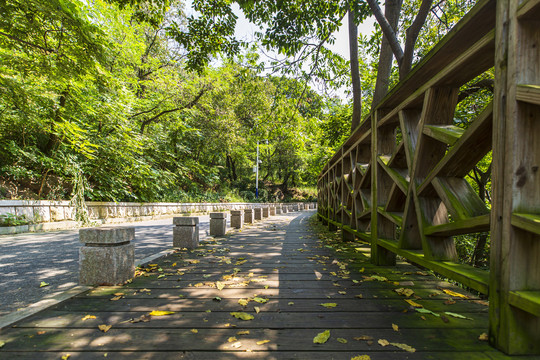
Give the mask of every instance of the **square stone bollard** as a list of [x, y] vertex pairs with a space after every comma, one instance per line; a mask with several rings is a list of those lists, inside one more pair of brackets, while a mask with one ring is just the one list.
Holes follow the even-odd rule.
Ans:
[[210, 235], [215, 236], [223, 236], [226, 234], [227, 222], [227, 214], [223, 212], [211, 212], [210, 215]]
[[194, 249], [199, 246], [199, 217], [173, 217], [173, 225], [175, 225], [173, 228], [173, 247], [181, 248]]
[[288, 211], [288, 205], [282, 205], [282, 213], [287, 213]]
[[135, 270], [134, 261], [134, 245], [130, 243], [134, 238], [135, 234], [135, 227], [103, 227], [99, 228], [79, 229], [79, 241], [85, 245], [80, 248], [79, 255], [79, 283], [82, 285], [114, 285], [121, 284], [134, 277]]
[[253, 209], [245, 209], [244, 212], [245, 217], [244, 218], [244, 222], [247, 223], [253, 223], [254, 221], [253, 213], [254, 213]]
[[231, 210], [231, 227], [239, 229], [243, 227], [244, 221], [244, 211], [240, 210]]
[[275, 216], [276, 214], [276, 207], [274, 206], [272, 206], [269, 208], [270, 216]]
[[262, 208], [257, 208], [253, 209], [254, 211], [254, 219], [257, 220], [262, 220]]
[[276, 215], [280, 215], [282, 212], [282, 210], [281, 205], [277, 205], [275, 209], [275, 211]]
[[262, 208], [262, 214], [263, 218], [268, 218], [269, 216], [269, 208], [270, 207], [266, 206]]

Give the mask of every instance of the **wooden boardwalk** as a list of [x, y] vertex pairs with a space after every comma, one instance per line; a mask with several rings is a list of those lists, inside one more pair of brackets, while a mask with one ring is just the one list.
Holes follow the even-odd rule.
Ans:
[[[375, 267], [368, 262], [369, 247], [353, 243], [337, 246], [329, 235], [318, 236], [308, 224], [315, 212], [307, 211], [276, 216], [220, 239], [207, 240], [194, 252], [181, 251], [161, 259], [124, 287], [100, 287], [40, 313], [0, 332], [0, 359], [60, 359], [68, 354], [70, 359], [252, 359], [349, 359], [366, 354], [372, 359], [503, 359], [507, 357], [477, 338], [488, 330], [488, 309], [486, 303], [460, 289], [402, 262], [395, 267]], [[331, 336], [324, 344], [313, 344], [314, 336], [328, 330]], [[252, 315], [253, 320], [241, 320], [232, 316], [235, 311]], [[414, 290], [414, 295], [407, 297], [396, 292], [400, 288]], [[163, 316], [148, 315], [153, 311], [174, 312]], [[415, 303], [432, 313], [422, 313], [415, 310]], [[398, 346], [415, 348], [416, 352], [408, 352]], [[112, 326], [105, 332], [99, 329], [100, 325]], [[447, 295], [443, 289], [459, 293]]]

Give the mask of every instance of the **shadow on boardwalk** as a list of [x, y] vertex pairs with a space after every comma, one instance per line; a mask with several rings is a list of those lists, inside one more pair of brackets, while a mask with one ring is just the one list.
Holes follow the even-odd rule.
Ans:
[[[472, 295], [404, 263], [392, 268], [371, 266], [365, 254], [369, 254], [369, 247], [347, 243], [347, 249], [333, 249], [320, 238], [308, 223], [313, 211], [277, 216], [220, 239], [208, 239], [194, 252], [183, 251], [160, 259], [143, 274], [124, 287], [100, 287], [29, 318], [0, 333], [1, 359], [59, 359], [70, 353], [69, 359], [185, 359], [235, 359], [254, 358], [277, 359], [348, 359], [366, 354], [372, 359], [500, 359], [507, 358], [477, 338], [487, 330], [487, 305]], [[331, 336], [325, 344], [313, 344], [313, 337], [328, 329]], [[412, 300], [434, 313], [420, 313], [404, 299]], [[230, 312], [244, 312], [254, 317], [246, 321], [234, 318]], [[398, 288], [411, 289], [415, 293], [408, 298], [395, 292]], [[148, 316], [153, 310], [175, 312], [164, 316]], [[468, 298], [444, 294], [443, 289], [465, 294]], [[400, 348], [404, 343], [417, 351], [410, 353]], [[99, 331], [98, 325], [112, 325], [107, 332]], [[241, 306], [241, 299], [248, 301], [246, 306]], [[328, 302], [336, 307], [321, 306]]]

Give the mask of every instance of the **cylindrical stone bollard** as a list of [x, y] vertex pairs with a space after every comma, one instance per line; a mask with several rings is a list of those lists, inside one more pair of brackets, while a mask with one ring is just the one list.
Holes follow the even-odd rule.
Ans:
[[257, 220], [262, 220], [262, 208], [257, 208], [253, 209], [254, 211], [254, 219]]
[[262, 214], [263, 218], [268, 218], [269, 216], [269, 208], [270, 207], [266, 206], [262, 208]]
[[253, 209], [245, 209], [244, 212], [245, 217], [244, 220], [245, 223], [252, 223], [254, 222], [253, 211], [254, 213]]
[[133, 278], [135, 270], [134, 261], [134, 245], [130, 243], [134, 238], [135, 234], [135, 227], [103, 227], [99, 228], [79, 229], [79, 241], [85, 245], [80, 248], [79, 255], [79, 283], [82, 285], [112, 285], [121, 284], [130, 279]]
[[173, 217], [173, 225], [175, 225], [173, 228], [173, 247], [181, 248], [194, 249], [199, 246], [199, 217]]
[[269, 210], [270, 214], [270, 216], [275, 216], [276, 214], [276, 207], [274, 206], [270, 206]]
[[223, 212], [214, 212], [210, 213], [210, 235], [215, 236], [224, 236], [226, 232], [227, 214]]
[[240, 210], [231, 210], [231, 227], [239, 229], [243, 227], [244, 221], [244, 211]]

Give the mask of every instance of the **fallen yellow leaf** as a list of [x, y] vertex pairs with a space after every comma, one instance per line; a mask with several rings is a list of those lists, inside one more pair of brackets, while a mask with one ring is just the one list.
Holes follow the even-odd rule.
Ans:
[[327, 342], [330, 337], [330, 332], [331, 331], [327, 330], [323, 332], [318, 334], [314, 337], [313, 342], [314, 343], [322, 344]]
[[333, 308], [337, 306], [337, 303], [322, 303], [319, 305], [327, 308]]
[[154, 316], [163, 316], [173, 314], [176, 312], [172, 311], [163, 311], [155, 310], [151, 312], [150, 311], [149, 315]]
[[238, 330], [237, 335], [249, 335], [250, 333], [250, 331], [248, 330], [242, 330], [244, 331], [239, 331]]
[[422, 305], [417, 303], [412, 300], [408, 299], [404, 299], [404, 301], [405, 301], [411, 305], [412, 306], [416, 308], [421, 308], [424, 306]]
[[245, 321], [254, 319], [254, 316], [244, 312], [232, 312], [229, 314], [238, 319], [244, 320]]
[[71, 356], [71, 354], [66, 354], [61, 357], [62, 360], [66, 360], [70, 358]]
[[100, 330], [105, 333], [111, 329], [112, 325], [108, 325], [102, 324], [104, 325], [98, 325], [99, 330]]
[[370, 356], [368, 355], [361, 355], [353, 357], [352, 356], [351, 360], [371, 360]]
[[199, 333], [198, 332], [198, 329], [191, 329], [190, 331], [195, 334]]
[[399, 328], [398, 325], [394, 324], [392, 324], [392, 326], [393, 330], [397, 332], [398, 330], [399, 332]]
[[256, 306], [254, 306], [254, 309], [257, 314], [260, 312], [260, 308]]
[[385, 346], [386, 346], [390, 344], [387, 340], [383, 339], [379, 339], [378, 342], [380, 345], [384, 347]]
[[359, 337], [354, 337], [354, 340], [361, 341], [368, 341], [373, 340], [373, 337], [365, 335], [363, 335]]
[[414, 294], [414, 291], [412, 289], [404, 288], [400, 288], [393, 290], [400, 295], [402, 295], [408, 297], [409, 297]]
[[443, 292], [451, 296], [456, 297], [467, 299], [469, 299], [469, 297], [460, 293], [458, 293], [448, 289], [441, 289]]
[[397, 347], [408, 352], [415, 352], [416, 350], [416, 349], [406, 344], [400, 343], [390, 343], [390, 345]]
[[294, 305], [294, 302], [288, 302], [289, 307], [290, 306]]
[[489, 337], [487, 333], [483, 333], [477, 338], [481, 341], [488, 341], [489, 339]]
[[254, 297], [252, 300], [259, 303], [263, 304], [269, 301], [267, 300], [269, 299], [258, 297]]
[[343, 344], [349, 343], [348, 342], [346, 339], [342, 338], [337, 338], [337, 341]]
[[249, 299], [240, 299], [239, 298], [238, 303], [243, 306], [247, 306], [249, 302]]
[[225, 285], [226, 284], [221, 283], [223, 282], [217, 281], [216, 284], [217, 289], [221, 291], [222, 290], [224, 289]]
[[50, 284], [43, 281], [40, 283], [40, 288], [43, 287], [49, 286]]
[[229, 337], [228, 340], [228, 342], [235, 342], [239, 340], [235, 337]]
[[258, 345], [262, 345], [266, 343], [270, 342], [270, 340], [260, 340], [262, 341], [257, 341], [256, 344]]

